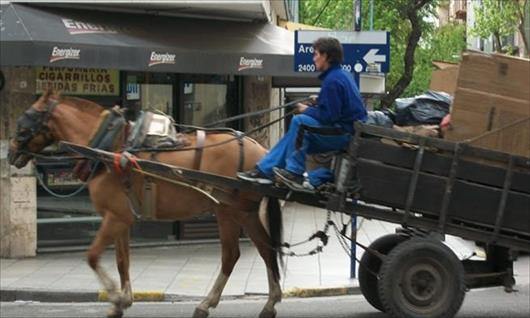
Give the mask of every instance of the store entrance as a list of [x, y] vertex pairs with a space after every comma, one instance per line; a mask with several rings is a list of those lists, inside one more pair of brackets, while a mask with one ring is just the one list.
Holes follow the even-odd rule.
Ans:
[[140, 84], [140, 93], [141, 99], [140, 103], [143, 110], [154, 110], [162, 112], [171, 115], [173, 112], [173, 85], [169, 84]]

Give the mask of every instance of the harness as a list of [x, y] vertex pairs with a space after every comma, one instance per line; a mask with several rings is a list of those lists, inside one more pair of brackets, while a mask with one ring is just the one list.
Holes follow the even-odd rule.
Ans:
[[[145, 127], [144, 122], [139, 120], [135, 125], [131, 135], [127, 134], [130, 128], [119, 109], [115, 108], [102, 114], [101, 122], [90, 141], [89, 147], [108, 151], [115, 152], [111, 168], [121, 180], [128, 202], [130, 209], [137, 219], [148, 220], [155, 220], [157, 208], [157, 185], [154, 179], [159, 179], [193, 189], [205, 195], [215, 203], [219, 204], [218, 200], [211, 195], [212, 188], [203, 189], [204, 185], [200, 184], [193, 185], [188, 182], [182, 182], [165, 178], [142, 171], [141, 167], [137, 162], [134, 153], [150, 151], [152, 160], [156, 160], [156, 153], [163, 151], [177, 151], [185, 149], [189, 143], [183, 139], [183, 135], [179, 135], [178, 142], [169, 146], [149, 148], [142, 147], [142, 139], [148, 139], [147, 132], [148, 127]], [[204, 129], [196, 129], [196, 139], [195, 152], [193, 162], [193, 169], [200, 170], [207, 134]], [[144, 177], [140, 196], [132, 190], [132, 172], [139, 172]], [[240, 149], [238, 172], [244, 168], [244, 146], [242, 133], [234, 133], [238, 138]], [[80, 164], [84, 175], [90, 174], [89, 161]], [[124, 141], [124, 146], [121, 152], [116, 152], [117, 145], [120, 140]], [[140, 118], [151, 118], [148, 113]]]
[[[141, 152], [151, 152], [151, 158], [156, 160], [155, 156], [158, 151], [186, 151], [195, 150], [194, 161], [194, 168], [200, 170], [204, 148], [218, 147], [224, 144], [237, 140], [239, 145], [239, 162], [237, 166], [237, 171], [243, 171], [245, 162], [244, 153], [244, 138], [249, 135], [265, 128], [289, 116], [293, 112], [289, 113], [264, 125], [257, 127], [246, 133], [224, 128], [200, 128], [196, 129], [197, 139], [195, 147], [184, 147], [176, 149], [170, 147], [164, 150], [154, 149], [120, 149], [113, 163], [108, 167], [121, 176], [133, 214], [138, 218], [152, 218], [156, 199], [156, 184], [149, 181], [153, 178], [164, 179], [156, 175], [150, 175], [142, 170], [136, 163], [134, 153]], [[123, 145], [127, 145], [127, 138], [129, 134], [130, 126], [119, 109], [117, 107], [104, 112], [98, 126], [89, 142], [89, 147], [115, 152], [119, 140]], [[48, 122], [50, 115], [58, 104], [58, 100], [49, 99], [43, 112], [32, 108], [28, 109], [17, 122], [18, 126], [16, 139], [18, 146], [18, 151], [23, 151], [30, 154], [36, 156], [25, 149], [36, 133], [44, 133], [49, 140], [53, 139], [49, 132]], [[131, 189], [130, 171], [140, 172], [146, 179], [144, 183], [144, 202], [151, 200], [154, 204], [144, 204], [140, 206], [139, 201]], [[74, 167], [74, 172], [82, 179], [89, 179], [102, 165], [98, 161], [91, 170], [88, 160], [84, 160]], [[215, 125], [274, 111], [286, 108], [306, 99], [291, 102], [284, 105], [268, 109], [236, 116], [209, 125]], [[218, 143], [205, 145], [206, 136], [209, 131], [222, 132], [230, 132], [234, 137]], [[187, 183], [167, 179], [167, 181], [191, 188], [202, 193], [216, 203], [220, 202], [204, 190]], [[222, 198], [228, 194], [221, 189], [215, 189]], [[151, 206], [150, 212], [146, 212], [147, 206]], [[136, 211], [142, 211], [141, 215]]]

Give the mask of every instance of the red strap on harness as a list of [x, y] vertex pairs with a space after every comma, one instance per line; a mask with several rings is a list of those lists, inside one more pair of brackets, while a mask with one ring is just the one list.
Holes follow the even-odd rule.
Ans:
[[129, 153], [125, 152], [121, 153], [114, 153], [113, 158], [113, 166], [114, 170], [118, 175], [122, 175], [125, 171], [130, 169], [131, 165], [135, 167], [136, 169], [141, 170], [141, 167], [137, 161], [137, 158]]
[[122, 174], [122, 171], [120, 163], [122, 154], [120, 153], [114, 153], [113, 167], [115, 172], [120, 175]]

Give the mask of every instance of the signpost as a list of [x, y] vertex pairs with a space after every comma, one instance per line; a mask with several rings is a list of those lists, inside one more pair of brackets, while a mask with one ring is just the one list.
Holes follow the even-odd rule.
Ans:
[[[344, 56], [344, 61], [341, 65], [344, 70], [352, 72], [358, 87], [360, 88], [360, 74], [364, 72], [388, 73], [390, 65], [390, 36], [389, 32], [381, 31], [336, 31], [314, 30], [295, 31], [294, 66], [296, 72], [317, 72], [313, 60], [313, 52], [312, 43], [317, 39], [321, 37], [332, 37], [338, 39], [343, 46]], [[356, 247], [355, 243], [356, 237], [356, 216], [352, 214], [352, 219], [351, 223], [352, 229], [351, 236], [352, 242], [350, 250], [351, 254], [350, 277], [355, 279], [356, 273]], [[356, 30], [360, 28], [360, 22], [358, 22], [359, 26], [356, 22]], [[356, 2], [360, 5], [360, 1]]]
[[304, 30], [295, 32], [295, 49], [294, 62], [295, 72], [316, 72], [315, 66], [312, 61], [313, 53], [312, 43], [317, 39], [321, 37], [332, 37], [336, 38], [342, 43], [344, 51], [344, 62], [341, 67], [347, 71], [356, 73], [367, 72], [366, 71], [387, 73], [389, 71], [390, 59], [390, 36], [389, 32], [381, 31], [363, 31], [359, 32], [343, 31]]

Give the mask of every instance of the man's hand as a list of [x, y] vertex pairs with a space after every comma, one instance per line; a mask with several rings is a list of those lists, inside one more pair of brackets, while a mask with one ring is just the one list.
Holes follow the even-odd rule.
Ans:
[[297, 114], [299, 114], [305, 112], [305, 111], [309, 106], [305, 104], [301, 103], [297, 103], [295, 106], [294, 112]]
[[318, 100], [318, 95], [310, 95], [309, 98], [310, 98], [310, 102], [312, 105], [316, 105]]

